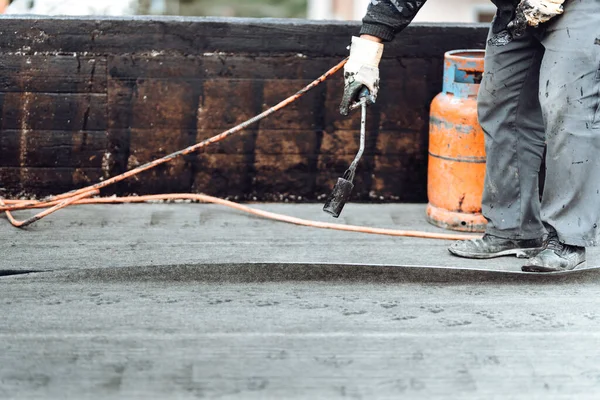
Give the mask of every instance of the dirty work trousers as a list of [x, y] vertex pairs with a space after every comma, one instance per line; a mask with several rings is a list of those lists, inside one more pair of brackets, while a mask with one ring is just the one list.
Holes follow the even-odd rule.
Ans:
[[[540, 237], [550, 228], [555, 228], [562, 242], [579, 246], [593, 246], [598, 244], [600, 230], [600, 0], [567, 0], [564, 14], [547, 23], [543, 28], [531, 29], [526, 35], [504, 46], [487, 45], [484, 77], [480, 87], [478, 100], [479, 120], [484, 131], [487, 157], [486, 177], [482, 202], [483, 215], [489, 220], [487, 233], [501, 237], [515, 239], [528, 239]], [[545, 182], [541, 201], [538, 181], [545, 148]]]

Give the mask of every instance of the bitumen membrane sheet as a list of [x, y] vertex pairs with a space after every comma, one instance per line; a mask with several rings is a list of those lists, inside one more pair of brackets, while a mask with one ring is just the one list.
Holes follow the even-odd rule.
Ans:
[[[195, 204], [155, 204], [147, 205], [79, 206], [63, 210], [24, 230], [13, 229], [5, 218], [0, 219], [0, 312], [0, 399], [59, 399], [204, 398], [235, 399], [436, 398], [595, 399], [600, 397], [600, 273], [593, 269], [560, 276], [546, 276], [480, 271], [486, 269], [518, 272], [522, 261], [512, 258], [478, 261], [452, 257], [446, 249], [450, 242], [423, 239], [387, 237], [301, 227], [265, 220], [218, 206]], [[338, 223], [444, 232], [424, 222], [425, 205], [348, 205]], [[303, 218], [332, 222], [318, 204], [260, 204], [255, 207]], [[589, 266], [599, 265], [597, 249], [588, 250]]]

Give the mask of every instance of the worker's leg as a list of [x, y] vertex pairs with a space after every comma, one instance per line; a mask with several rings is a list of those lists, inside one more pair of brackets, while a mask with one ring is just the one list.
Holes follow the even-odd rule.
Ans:
[[[486, 174], [482, 204], [483, 215], [488, 219], [487, 235], [481, 240], [457, 242], [448, 249], [454, 254], [465, 257], [480, 258], [514, 254], [521, 256], [531, 255], [540, 250], [545, 230], [540, 218], [539, 183], [539, 174], [544, 148], [544, 125], [538, 97], [539, 70], [544, 50], [538, 40], [528, 33], [523, 37], [504, 46], [488, 45], [486, 50], [485, 71], [478, 98], [479, 121], [485, 133], [486, 157]], [[529, 253], [523, 254], [522, 249], [527, 249]]]
[[[570, 269], [584, 260], [585, 254], [583, 247], [597, 245], [600, 234], [600, 32], [600, 8], [597, 0], [579, 0], [566, 3], [564, 14], [549, 24], [542, 42], [546, 49], [541, 68], [540, 85], [540, 100], [547, 126], [546, 182], [543, 196], [541, 213], [543, 221], [557, 232], [562, 269]], [[550, 262], [546, 258], [553, 255], [549, 252], [544, 257], [546, 263]], [[567, 263], [569, 256], [573, 262]]]
[[528, 33], [527, 35], [504, 46], [488, 46], [486, 51], [485, 72], [478, 98], [479, 121], [485, 133], [486, 153], [486, 174], [482, 204], [483, 215], [488, 219], [487, 233], [501, 237], [513, 239], [529, 239], [540, 238], [545, 232], [540, 216], [539, 185], [539, 175], [544, 149], [544, 125], [538, 95], [540, 65], [544, 51], [538, 40]]

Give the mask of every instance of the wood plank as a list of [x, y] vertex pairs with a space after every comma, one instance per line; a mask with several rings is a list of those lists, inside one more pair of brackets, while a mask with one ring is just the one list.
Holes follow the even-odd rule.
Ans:
[[67, 167], [80, 168], [100, 168], [108, 146], [108, 140], [106, 132], [98, 131], [82, 131], [78, 132], [62, 131], [50, 131], [34, 130], [30, 131], [10, 130], [3, 130], [0, 134], [0, 167], [32, 167], [63, 168]]
[[291, 131], [281, 130], [269, 130], [260, 128], [256, 142], [254, 168], [256, 172], [253, 189], [257, 193], [262, 193], [271, 200], [281, 200], [295, 196], [310, 197], [313, 191], [316, 171], [316, 161], [320, 137], [314, 130]]
[[[197, 126], [199, 131], [204, 130], [226, 130], [246, 121], [258, 114], [262, 112], [263, 100], [263, 80], [217, 79], [210, 79], [204, 81], [202, 94], [198, 111], [198, 117]], [[248, 130], [254, 131], [258, 128], [258, 124], [249, 127]], [[213, 132], [216, 134], [221, 132]]]
[[[126, 169], [129, 170], [145, 163], [159, 158], [186, 147], [196, 139], [196, 132], [187, 130], [162, 128], [148, 129], [132, 128], [130, 132], [130, 146]], [[187, 192], [191, 190], [193, 172], [191, 166], [195, 161], [195, 154], [185, 158], [179, 158], [143, 173], [124, 182], [123, 187], [127, 188], [128, 193], [144, 194], [176, 192]]]
[[106, 115], [107, 105], [107, 96], [102, 94], [45, 93], [15, 92], [0, 94], [3, 98], [2, 129], [17, 130], [41, 130], [72, 131], [105, 131], [107, 127]]
[[203, 78], [205, 72], [204, 57], [200, 55], [178, 55], [157, 51], [150, 54], [133, 54], [129, 52], [122, 53], [116, 52], [111, 52], [107, 59], [108, 67], [108, 74], [111, 79], [134, 79], [142, 78], [165, 79], [171, 80], [176, 78], [187, 79], [199, 79]]
[[101, 168], [39, 168], [21, 167], [17, 168], [13, 167], [0, 167], [0, 181], [5, 192], [10, 196], [38, 197], [62, 193], [66, 192], [75, 188], [80, 188], [98, 182], [104, 175]]
[[40, 92], [63, 93], [105, 93], [107, 88], [107, 61], [105, 57], [85, 56], [78, 54], [55, 54], [35, 55], [18, 52], [20, 53], [0, 53], [0, 92]]
[[253, 190], [252, 186], [253, 176], [253, 156], [246, 154], [224, 154], [204, 153], [199, 155], [192, 188], [193, 192], [225, 197], [230, 199], [239, 200], [251, 200]]
[[[317, 87], [306, 94], [295, 102], [277, 112], [276, 116], [263, 120], [260, 125], [261, 129], [272, 130], [300, 131], [309, 129], [318, 130], [320, 123], [318, 119], [322, 112], [323, 106], [325, 100], [324, 91], [324, 87]], [[269, 107], [277, 104], [290, 96], [310, 83], [308, 80], [286, 79], [279, 79], [277, 80], [266, 80], [264, 83], [264, 105], [265, 110]]]
[[[191, 190], [198, 192], [235, 199], [251, 199], [254, 190], [252, 186], [255, 174], [254, 164], [255, 156], [254, 152], [257, 133], [253, 130], [246, 130], [229, 137], [198, 152], [196, 162], [193, 166], [194, 180]], [[199, 129], [196, 141], [199, 142], [205, 139], [221, 133], [221, 130]]]
[[[113, 79], [109, 79], [107, 85], [108, 89], [107, 98], [108, 141], [106, 161], [104, 166], [105, 172], [108, 176], [116, 176], [126, 171], [130, 149], [131, 105], [134, 94], [135, 82], [125, 82]], [[120, 190], [125, 190], [125, 185], [120, 183], [109, 187], [106, 191], [111, 194], [115, 194]]]
[[[196, 142], [196, 126], [199, 100], [202, 92], [202, 81], [194, 79], [181, 80], [177, 79], [170, 80], [152, 78], [131, 80], [109, 79], [109, 153], [111, 154], [110, 175], [117, 175], [133, 167], [155, 159], [177, 150], [184, 148]], [[195, 155], [181, 160], [176, 160], [155, 176], [152, 172], [147, 174], [148, 182], [142, 176], [134, 183], [127, 182], [117, 187], [129, 192], [144, 193], [162, 192], [168, 188], [176, 188], [180, 191], [190, 190], [192, 172], [188, 167], [195, 161]], [[162, 176], [181, 173], [183, 168], [187, 170], [187, 184], [180, 181], [173, 185], [167, 183], [159, 188], [154, 188], [144, 191], [144, 182], [151, 187]], [[183, 135], [186, 139], [181, 140], [181, 131], [186, 131]]]
[[319, 134], [312, 129], [298, 130], [273, 130], [260, 128], [256, 141], [255, 153], [257, 157], [262, 156], [279, 155], [283, 158], [287, 155], [297, 155], [301, 154], [308, 155], [317, 154], [319, 143]]
[[382, 76], [381, 88], [378, 95], [377, 104], [377, 111], [379, 115], [379, 130], [418, 130], [424, 132], [428, 129], [429, 111], [431, 100], [441, 91], [442, 83], [441, 62], [433, 64], [431, 60], [418, 59], [408, 60], [389, 61], [395, 66]]
[[169, 128], [179, 129], [195, 127], [199, 99], [202, 92], [202, 80], [187, 80], [147, 79], [141, 78], [134, 80], [109, 79], [109, 117], [111, 129], [121, 129], [136, 128], [140, 129]]
[[134, 89], [134, 94], [131, 100], [131, 127], [138, 129], [154, 129], [162, 128], [181, 129], [194, 128], [196, 124], [196, 115], [198, 111], [198, 104], [202, 81], [198, 80], [172, 80], [138, 79]]
[[256, 171], [256, 175], [254, 179], [253, 190], [262, 199], [269, 201], [276, 201], [293, 200], [301, 196], [305, 198], [312, 197], [315, 179], [315, 175], [311, 168], [311, 156], [300, 154], [290, 154], [283, 157], [280, 155], [257, 155], [254, 167]]
[[419, 132], [406, 131], [401, 133], [394, 131], [382, 131], [378, 133], [377, 149], [374, 158], [373, 181], [372, 191], [379, 200], [407, 202], [421, 202], [427, 198], [427, 149], [421, 141]]
[[[200, 54], [207, 52], [267, 54], [283, 53], [294, 54], [300, 53], [310, 56], [346, 56], [351, 35], [356, 35], [360, 28], [360, 22], [331, 22], [283, 19], [233, 19], [211, 18], [175, 18], [139, 17], [123, 19], [74, 18], [47, 18], [35, 17], [3, 17], [0, 32], [0, 48], [15, 51], [36, 52], [89, 52], [95, 54], [157, 53]], [[402, 40], [392, 41], [387, 47], [385, 57], [393, 58], [400, 55], [411, 57], [437, 57], [445, 51], [460, 48], [484, 48], [487, 31], [487, 25], [433, 24], [416, 24], [403, 31]]]
[[250, 79], [254, 80], [281, 79], [296, 79], [313, 81], [339, 62], [341, 58], [324, 54], [318, 57], [308, 57], [302, 54], [291, 54], [263, 55], [228, 53], [204, 53], [202, 56], [204, 68], [204, 74], [207, 79]]

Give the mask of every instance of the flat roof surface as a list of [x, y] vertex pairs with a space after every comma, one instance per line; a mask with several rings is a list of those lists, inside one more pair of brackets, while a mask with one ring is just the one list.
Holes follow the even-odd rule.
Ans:
[[[386, 236], [336, 231], [299, 226], [268, 220], [217, 205], [199, 204], [141, 204], [137, 205], [100, 205], [71, 207], [60, 211], [23, 230], [12, 228], [4, 216], [0, 218], [4, 226], [0, 231], [0, 246], [3, 256], [0, 260], [0, 270], [30, 270], [57, 271], [77, 269], [182, 265], [265, 263], [278, 264], [293, 263], [304, 264], [309, 263], [422, 266], [480, 268], [519, 271], [522, 261], [512, 257], [487, 260], [471, 260], [452, 256], [447, 250], [450, 241]], [[338, 220], [324, 213], [321, 204], [256, 204], [252, 207], [305, 219], [343, 224], [444, 233], [460, 233], [439, 229], [425, 221], [425, 204], [348, 204]], [[599, 265], [600, 252], [593, 248], [588, 251], [588, 265]], [[33, 214], [28, 211], [16, 215], [22, 218]]]
[[[59, 212], [26, 230], [13, 229], [6, 220], [0, 232], [0, 272], [46, 271], [0, 277], [3, 322], [0, 326], [0, 398], [109, 398], [274, 398], [524, 398], [598, 398], [600, 394], [600, 300], [596, 270], [556, 278], [475, 270], [488, 267], [518, 271], [521, 261], [511, 258], [482, 261], [458, 259], [447, 253], [447, 241], [387, 237], [315, 229], [272, 222], [214, 205], [186, 204], [154, 204], [148, 205], [78, 206]], [[443, 232], [424, 221], [425, 205], [373, 205], [348, 204], [339, 223]], [[255, 207], [305, 218], [331, 221], [318, 204], [260, 204]], [[598, 252], [592, 249], [587, 259], [595, 266]], [[458, 273], [444, 268], [453, 266], [469, 269]]]

